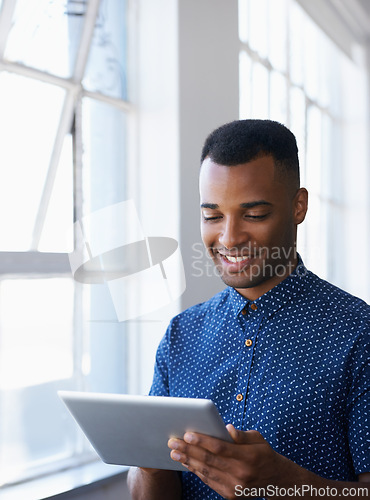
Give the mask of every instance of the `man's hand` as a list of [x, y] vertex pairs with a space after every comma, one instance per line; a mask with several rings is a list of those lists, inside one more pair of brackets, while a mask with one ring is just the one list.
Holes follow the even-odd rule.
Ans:
[[230, 443], [201, 434], [191, 433], [185, 433], [184, 440], [176, 439], [169, 439], [168, 446], [172, 449], [171, 454], [172, 458], [184, 464], [190, 471], [195, 473], [201, 480], [227, 499], [235, 498], [235, 485], [241, 485], [251, 487], [266, 487], [272, 484], [278, 485], [287, 472], [286, 470], [290, 461], [275, 452], [259, 432], [253, 430], [247, 431], [238, 431], [230, 423], [227, 428], [235, 443]]
[[[172, 459], [179, 461], [211, 488], [227, 499], [233, 499], [240, 495], [235, 494], [241, 491], [236, 489], [237, 484], [244, 489], [263, 488], [267, 491], [268, 485], [285, 492], [290, 488], [308, 486], [313, 489], [303, 495], [306, 498], [315, 498], [319, 496], [322, 500], [332, 498], [329, 488], [334, 488], [338, 496], [350, 489], [353, 493], [352, 500], [365, 497], [361, 488], [366, 481], [370, 481], [368, 473], [361, 474], [358, 482], [350, 482], [327, 480], [307, 470], [274, 451], [260, 433], [254, 430], [246, 431], [238, 431], [230, 423], [227, 428], [234, 442], [230, 443], [204, 435], [195, 433], [186, 433], [183, 440], [179, 439], [170, 439], [168, 445], [171, 450]], [[354, 494], [357, 487], [358, 495]]]

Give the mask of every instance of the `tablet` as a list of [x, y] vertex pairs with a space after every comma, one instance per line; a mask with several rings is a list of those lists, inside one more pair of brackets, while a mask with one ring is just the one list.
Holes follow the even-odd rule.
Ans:
[[205, 434], [231, 442], [233, 441], [216, 407], [211, 400], [186, 398], [133, 395], [109, 394], [66, 391], [58, 391], [59, 395], [102, 460], [109, 464], [114, 464], [173, 470], [187, 470], [183, 465], [170, 459], [170, 450], [167, 445], [168, 439], [172, 437], [182, 438], [186, 431], [192, 431]]

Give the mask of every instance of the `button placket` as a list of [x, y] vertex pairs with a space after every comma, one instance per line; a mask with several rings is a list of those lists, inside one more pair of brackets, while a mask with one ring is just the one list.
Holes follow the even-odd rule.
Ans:
[[248, 403], [247, 398], [248, 389], [250, 381], [250, 377], [256, 339], [262, 319], [261, 311], [256, 311], [260, 308], [254, 303], [249, 303], [240, 311], [242, 322], [241, 320], [242, 327], [244, 331], [243, 350], [241, 354], [238, 375], [238, 381], [234, 397], [235, 405], [233, 414], [235, 423], [239, 422], [239, 424], [242, 428]]

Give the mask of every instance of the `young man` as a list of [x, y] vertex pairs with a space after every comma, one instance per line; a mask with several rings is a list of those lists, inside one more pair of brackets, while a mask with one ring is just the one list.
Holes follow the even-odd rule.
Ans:
[[307, 209], [307, 191], [299, 185], [298, 152], [294, 135], [280, 123], [265, 120], [243, 120], [227, 124], [214, 131], [206, 140], [201, 157], [200, 188], [203, 242], [227, 288], [206, 302], [190, 308], [173, 319], [158, 349], [151, 395], [209, 398], [215, 402], [234, 441], [230, 444], [207, 436], [189, 433], [182, 439], [170, 439], [171, 457], [187, 466], [189, 472], [181, 473], [148, 469], [130, 470], [129, 484], [134, 499], [210, 499], [271, 496], [301, 496], [326, 498], [351, 492], [351, 498], [364, 498], [364, 487], [370, 481], [369, 410], [370, 390], [369, 338], [370, 326], [370, 307], [360, 300], [322, 280], [307, 270], [296, 251], [296, 227], [304, 220]]

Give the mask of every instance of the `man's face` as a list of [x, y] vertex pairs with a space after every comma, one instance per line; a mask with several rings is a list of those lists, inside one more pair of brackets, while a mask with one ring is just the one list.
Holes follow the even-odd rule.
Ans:
[[201, 223], [202, 239], [217, 268], [223, 281], [249, 299], [254, 300], [272, 288], [290, 274], [297, 262], [295, 251], [296, 225], [303, 221], [307, 208], [307, 191], [301, 188], [297, 193], [283, 181], [282, 176], [277, 177], [273, 157], [265, 156], [244, 164], [230, 167], [216, 164], [207, 157], [202, 164], [200, 173]]

